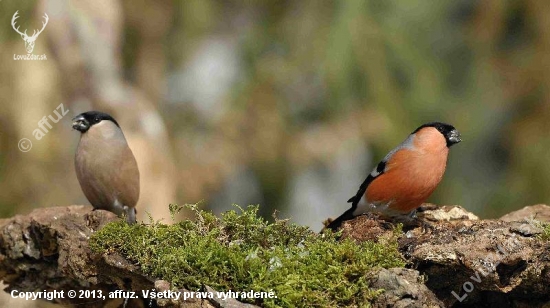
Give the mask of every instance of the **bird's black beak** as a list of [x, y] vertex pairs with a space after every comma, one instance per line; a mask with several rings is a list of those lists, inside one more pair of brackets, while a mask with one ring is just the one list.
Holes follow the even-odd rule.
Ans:
[[454, 129], [450, 131], [447, 136], [447, 144], [449, 147], [462, 141], [460, 134], [456, 129]]
[[72, 119], [73, 124], [72, 125], [73, 129], [80, 131], [82, 133], [86, 132], [89, 128], [90, 126], [88, 121], [81, 115], [79, 115]]

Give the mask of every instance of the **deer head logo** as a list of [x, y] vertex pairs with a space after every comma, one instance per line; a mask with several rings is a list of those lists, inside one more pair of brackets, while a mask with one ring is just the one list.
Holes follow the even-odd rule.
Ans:
[[35, 41], [39, 35], [44, 29], [48, 22], [49, 18], [47, 14], [44, 14], [45, 22], [43, 22], [42, 29], [37, 32], [33, 29], [33, 35], [29, 36], [26, 33], [27, 29], [22, 33], [23, 32], [19, 31], [19, 27], [16, 27], [16, 19], [20, 17], [19, 15], [18, 17], [18, 11], [16, 11], [12, 18], [11, 23], [12, 26], [15, 31], [20, 34], [23, 39], [25, 42], [25, 47], [28, 53], [32, 53], [33, 50], [35, 45]]

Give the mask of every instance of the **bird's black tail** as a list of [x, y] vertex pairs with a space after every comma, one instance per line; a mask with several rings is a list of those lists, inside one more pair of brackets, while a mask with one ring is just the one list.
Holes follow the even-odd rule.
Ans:
[[353, 219], [356, 216], [353, 213], [355, 209], [352, 207], [337, 218], [328, 224], [326, 227], [332, 229], [333, 231], [337, 231], [341, 226], [343, 222]]

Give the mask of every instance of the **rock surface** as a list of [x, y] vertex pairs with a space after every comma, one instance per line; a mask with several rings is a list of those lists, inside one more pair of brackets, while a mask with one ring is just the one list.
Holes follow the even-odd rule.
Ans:
[[[163, 291], [167, 284], [141, 274], [138, 266], [132, 264], [117, 254], [96, 255], [91, 252], [88, 245], [90, 235], [107, 223], [118, 219], [115, 214], [101, 210], [93, 211], [91, 206], [70, 206], [38, 209], [25, 216], [19, 215], [9, 219], [0, 219], [0, 277], [7, 286], [6, 291], [16, 290], [20, 291], [53, 290], [64, 291], [65, 298], [53, 301], [65, 305], [79, 305], [83, 307], [105, 307], [123, 303], [121, 299], [108, 299], [108, 293], [119, 290], [132, 291], [140, 295], [142, 290], [157, 289]], [[210, 302], [207, 298], [182, 301], [163, 300], [155, 303], [162, 307], [220, 307], [215, 301]], [[66, 295], [69, 290], [92, 290], [100, 291], [108, 300], [94, 299], [71, 299]], [[130, 299], [126, 307], [148, 307], [151, 303], [142, 299]], [[234, 301], [232, 307], [254, 307]]]
[[[550, 303], [550, 242], [537, 236], [542, 233], [540, 222], [523, 219], [532, 215], [535, 210], [539, 218], [550, 214], [549, 207], [534, 206], [513, 213], [521, 221], [481, 220], [459, 207], [447, 206], [436, 208], [427, 204], [418, 215], [430, 223], [428, 228], [410, 228], [398, 240], [400, 250], [412, 268], [426, 276], [425, 284], [443, 303], [443, 307], [549, 307]], [[371, 215], [363, 215], [343, 224], [343, 237], [349, 237], [360, 241], [367, 240], [375, 240], [392, 235], [392, 225]], [[420, 298], [416, 305], [433, 305], [433, 300], [422, 301]]]
[[[550, 303], [550, 241], [541, 239], [541, 225], [532, 219], [550, 217], [550, 207], [538, 205], [508, 214], [500, 220], [480, 220], [474, 215], [457, 206], [437, 206], [426, 204], [416, 215], [427, 224], [420, 226], [406, 226], [398, 241], [400, 251], [409, 264], [407, 268], [382, 269], [375, 273], [368, 273], [372, 287], [386, 289], [373, 304], [374, 307], [547, 307]], [[98, 255], [91, 252], [87, 244], [90, 235], [107, 223], [118, 219], [113, 213], [99, 210], [94, 212], [88, 205], [37, 209], [28, 215], [0, 220], [0, 277], [6, 285], [6, 291], [65, 290], [101, 290], [103, 295], [119, 290], [140, 292], [144, 290], [170, 291], [170, 283], [143, 275], [138, 266], [129, 262], [116, 253]], [[343, 224], [343, 237], [350, 237], [357, 241], [374, 240], [394, 236], [393, 224], [379, 219], [374, 215], [364, 215]], [[197, 299], [184, 301], [160, 300], [155, 304], [162, 307], [255, 307], [235, 301], [222, 301], [214, 299]], [[122, 303], [121, 298], [110, 301], [66, 298], [54, 301], [66, 305], [83, 305], [87, 307], [104, 307], [112, 302]], [[135, 299], [127, 307], [148, 307], [150, 302]]]
[[507, 221], [533, 220], [544, 222], [550, 222], [550, 206], [543, 204], [537, 204], [539, 205], [528, 206], [516, 211], [507, 214], [501, 217], [500, 220]]
[[372, 307], [404, 307], [443, 307], [443, 303], [425, 286], [423, 277], [419, 275], [419, 272], [415, 270], [402, 268], [392, 268], [390, 269], [383, 269], [379, 271], [371, 282], [371, 287], [386, 290], [376, 300]]

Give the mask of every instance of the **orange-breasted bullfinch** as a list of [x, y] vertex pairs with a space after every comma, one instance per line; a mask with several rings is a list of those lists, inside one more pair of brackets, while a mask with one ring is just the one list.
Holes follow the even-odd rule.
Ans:
[[80, 139], [75, 156], [75, 167], [78, 180], [85, 196], [95, 209], [101, 209], [110, 211], [120, 216], [124, 213], [128, 223], [136, 223], [136, 213], [135, 206], [138, 200], [140, 188], [139, 172], [135, 158], [117, 121], [108, 114], [96, 111], [89, 111], [76, 116], [73, 120], [72, 127], [81, 133]]
[[337, 230], [343, 222], [365, 213], [372, 212], [377, 212], [386, 217], [394, 217], [413, 213], [432, 193], [440, 182], [445, 171], [449, 149], [453, 145], [461, 142], [459, 132], [451, 125], [438, 122], [423, 124], [414, 131], [400, 144], [386, 155], [382, 161], [372, 171], [361, 185], [356, 195], [348, 200], [353, 206], [326, 226], [333, 230]]

